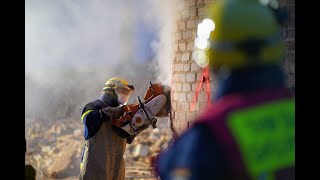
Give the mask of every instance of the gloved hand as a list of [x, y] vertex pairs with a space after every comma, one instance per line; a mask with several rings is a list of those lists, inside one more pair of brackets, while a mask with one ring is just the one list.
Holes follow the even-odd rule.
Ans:
[[104, 108], [100, 111], [109, 117], [109, 120], [118, 119], [123, 115], [124, 115], [124, 111], [121, 106], [115, 107], [111, 107], [109, 106]]

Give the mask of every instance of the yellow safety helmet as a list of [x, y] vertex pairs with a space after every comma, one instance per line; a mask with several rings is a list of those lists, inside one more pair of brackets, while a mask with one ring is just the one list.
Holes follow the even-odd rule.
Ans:
[[133, 85], [129, 85], [128, 81], [122, 78], [118, 77], [115, 77], [108, 79], [103, 88], [103, 92], [106, 93], [112, 93], [114, 92], [117, 96], [119, 104], [126, 104], [128, 101], [131, 94], [135, 89]]
[[210, 32], [209, 41], [209, 47], [205, 52], [205, 53], [209, 59], [209, 65], [212, 67], [224, 67], [232, 69], [251, 65], [277, 63], [285, 56], [285, 49], [284, 44], [281, 39], [280, 25], [275, 16], [270, 8], [258, 2], [258, 0], [220, 0], [208, 7], [208, 18], [214, 22], [214, 29]]

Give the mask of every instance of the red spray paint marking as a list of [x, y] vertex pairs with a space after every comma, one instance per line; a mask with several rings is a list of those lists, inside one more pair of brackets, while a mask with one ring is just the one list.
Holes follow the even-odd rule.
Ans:
[[190, 111], [194, 111], [195, 105], [198, 98], [198, 95], [203, 85], [203, 83], [206, 83], [206, 87], [207, 101], [207, 105], [210, 105], [211, 100], [210, 93], [210, 79], [209, 68], [208, 66], [203, 69], [202, 75], [200, 79], [201, 81], [197, 88], [195, 93], [194, 98], [190, 107]]

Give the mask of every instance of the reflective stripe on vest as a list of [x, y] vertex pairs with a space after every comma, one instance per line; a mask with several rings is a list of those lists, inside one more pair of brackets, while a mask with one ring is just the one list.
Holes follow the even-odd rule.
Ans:
[[236, 141], [242, 155], [243, 160], [248, 172], [253, 178], [257, 178], [263, 176], [267, 177], [267, 179], [273, 179], [272, 173], [279, 169], [286, 168], [295, 165], [295, 102], [291, 99], [281, 100], [281, 101], [266, 103], [262, 105], [252, 107], [239, 110], [231, 113], [227, 120], [227, 124], [232, 134]]
[[81, 162], [80, 165], [80, 172], [82, 170], [83, 166], [83, 162]]
[[82, 114], [81, 119], [81, 120], [83, 124], [83, 120], [86, 115], [92, 111], [94, 110], [88, 110], [86, 111]]

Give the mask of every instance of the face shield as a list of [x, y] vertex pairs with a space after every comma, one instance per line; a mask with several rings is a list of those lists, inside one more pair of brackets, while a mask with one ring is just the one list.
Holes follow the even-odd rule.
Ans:
[[128, 101], [131, 94], [133, 90], [133, 86], [128, 86], [123, 84], [119, 82], [118, 81], [115, 85], [115, 92], [117, 96], [118, 100], [118, 102], [120, 105], [124, 105], [127, 104]]

